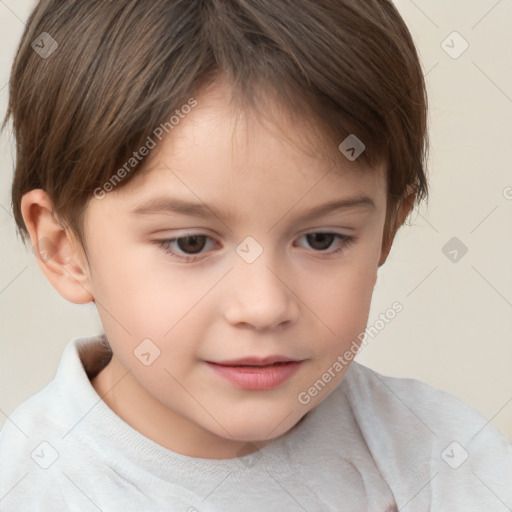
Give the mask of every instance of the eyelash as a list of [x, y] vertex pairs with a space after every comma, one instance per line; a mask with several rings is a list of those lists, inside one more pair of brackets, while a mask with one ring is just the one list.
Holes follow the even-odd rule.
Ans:
[[[208, 239], [212, 239], [208, 235], [199, 234], [191, 234], [184, 236], [170, 239], [154, 240], [153, 242], [165, 252], [173, 257], [186, 262], [195, 261], [199, 259], [198, 257], [204, 253], [198, 253], [195, 255], [182, 256], [173, 252], [170, 247], [172, 243], [192, 237], [205, 237]], [[334, 251], [327, 253], [326, 250], [312, 250], [315, 252], [322, 254], [326, 253], [330, 256], [338, 254], [345, 250], [354, 243], [356, 238], [353, 236], [329, 232], [324, 232], [310, 232], [303, 235], [300, 238], [310, 235], [320, 234], [325, 235], [333, 235], [340, 240], [341, 246]]]

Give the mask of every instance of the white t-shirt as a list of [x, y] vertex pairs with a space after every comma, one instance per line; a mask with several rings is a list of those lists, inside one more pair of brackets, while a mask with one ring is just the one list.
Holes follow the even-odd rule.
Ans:
[[103, 365], [94, 347], [101, 343], [98, 337], [71, 340], [65, 350], [55, 378], [43, 389], [19, 406], [6, 422], [0, 434], [0, 512], [90, 512], [151, 512], [155, 511], [210, 512], [296, 512], [392, 512], [505, 512], [512, 509], [512, 446], [498, 430], [475, 411], [454, 397], [416, 380], [386, 377], [354, 362], [334, 391], [291, 430], [255, 453], [234, 459], [206, 459], [184, 456], [160, 446], [128, 425], [103, 402], [90, 383], [89, 375]]

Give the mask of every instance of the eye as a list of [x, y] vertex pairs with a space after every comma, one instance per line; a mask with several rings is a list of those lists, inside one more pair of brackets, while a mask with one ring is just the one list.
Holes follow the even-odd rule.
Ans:
[[155, 240], [154, 242], [159, 246], [167, 253], [176, 258], [188, 261], [198, 259], [190, 256], [201, 254], [201, 252], [207, 244], [207, 241], [213, 241], [209, 236], [198, 234], [193, 235], [189, 235], [182, 237], [163, 240]]
[[[211, 237], [203, 234], [189, 234], [189, 235], [170, 239], [154, 240], [153, 243], [162, 248], [164, 252], [170, 255], [174, 258], [188, 262], [196, 261], [200, 258], [195, 257], [204, 253], [203, 249], [211, 242], [215, 248], [215, 243]], [[321, 232], [315, 232], [303, 235], [299, 240], [305, 238], [310, 246], [318, 253], [325, 253], [330, 255], [339, 253], [344, 250], [355, 241], [355, 237], [337, 233]], [[338, 243], [338, 248], [332, 251], [327, 251], [337, 239]]]
[[337, 233], [321, 232], [307, 233], [301, 237], [306, 239], [308, 244], [315, 249], [315, 252], [326, 252], [333, 244], [338, 239], [338, 248], [335, 250], [328, 253], [331, 254], [336, 254], [344, 250], [355, 241], [354, 237]]

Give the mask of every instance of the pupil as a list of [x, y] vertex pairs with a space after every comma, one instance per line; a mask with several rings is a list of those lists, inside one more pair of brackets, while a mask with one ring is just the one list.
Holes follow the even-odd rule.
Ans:
[[[308, 239], [308, 243], [313, 247], [320, 250], [324, 250], [330, 247], [332, 243], [334, 235], [326, 233], [316, 233], [307, 235]], [[315, 247], [315, 241], [320, 243], [320, 247]]]
[[183, 252], [188, 253], [194, 254], [200, 252], [203, 248], [205, 244], [205, 236], [189, 236], [178, 239], [178, 246]]

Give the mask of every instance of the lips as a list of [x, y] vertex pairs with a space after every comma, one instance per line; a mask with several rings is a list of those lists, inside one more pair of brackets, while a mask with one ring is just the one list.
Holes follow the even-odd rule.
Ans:
[[266, 366], [278, 363], [296, 362], [296, 360], [279, 355], [273, 356], [268, 356], [264, 358], [252, 357], [244, 358], [242, 359], [218, 361], [211, 361], [212, 364], [217, 364], [223, 366]]
[[282, 356], [271, 356], [263, 358], [252, 357], [240, 359], [206, 363], [214, 372], [224, 380], [239, 388], [247, 390], [259, 390], [261, 391], [273, 389], [283, 384], [298, 371], [304, 361], [293, 360]]

